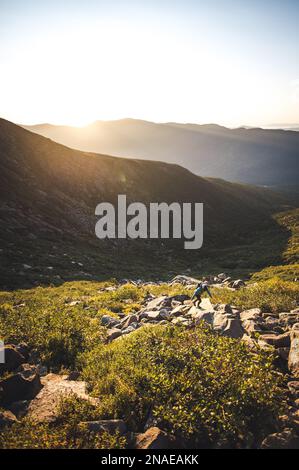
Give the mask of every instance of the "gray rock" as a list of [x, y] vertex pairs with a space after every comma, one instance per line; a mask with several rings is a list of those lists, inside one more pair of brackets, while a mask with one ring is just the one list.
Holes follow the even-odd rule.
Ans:
[[134, 331], [135, 331], [134, 327], [130, 326], [129, 327], [121, 331], [122, 335], [123, 336], [129, 334]]
[[7, 410], [2, 410], [4, 411], [0, 411], [0, 430], [4, 428], [5, 427], [10, 426], [19, 421], [17, 419], [16, 417], [12, 412]]
[[236, 339], [242, 338], [244, 334], [244, 331], [239, 320], [237, 319], [228, 319], [228, 322], [224, 329], [222, 330], [221, 335]]
[[110, 342], [122, 335], [122, 330], [117, 328], [112, 328], [107, 331], [108, 336], [107, 337], [107, 341]]
[[220, 313], [232, 313], [232, 309], [230, 305], [228, 304], [217, 304], [214, 306], [214, 310]]
[[215, 312], [213, 320], [213, 329], [218, 332], [222, 332], [227, 325], [228, 323], [228, 319], [226, 315], [217, 311], [218, 312]]
[[250, 335], [256, 332], [260, 332], [262, 331], [261, 328], [257, 322], [253, 320], [244, 320], [246, 321], [242, 321], [242, 325], [246, 332]]
[[240, 317], [241, 321], [252, 320], [259, 320], [261, 317], [261, 309], [257, 308], [253, 308], [253, 309], [246, 310], [241, 312], [240, 315]]
[[150, 427], [147, 431], [136, 436], [136, 449], [174, 449], [179, 448], [175, 438], [157, 427]]
[[156, 298], [147, 303], [146, 308], [147, 311], [154, 311], [158, 309], [158, 307], [162, 307], [166, 306], [171, 303], [171, 300], [166, 296], [162, 296], [157, 298]]
[[287, 332], [286, 333], [278, 335], [272, 334], [268, 334], [260, 335], [260, 339], [270, 345], [275, 347], [276, 348], [280, 348], [289, 347], [290, 345], [290, 334], [291, 333]]
[[150, 311], [142, 313], [142, 318], [147, 318], [149, 320], [162, 320], [162, 318], [160, 314], [160, 311]]
[[282, 324], [287, 325], [292, 325], [298, 322], [299, 322], [299, 314], [297, 313], [284, 312], [279, 314], [279, 319]]
[[177, 283], [184, 285], [195, 285], [199, 283], [199, 280], [185, 275], [177, 275], [171, 280], [169, 284], [171, 285]]
[[39, 376], [36, 372], [35, 367], [28, 364], [25, 364], [22, 369], [19, 369], [19, 372], [7, 377], [0, 381], [0, 389], [2, 389], [1, 398], [2, 403], [7, 404], [20, 400], [26, 400], [34, 398], [38, 393], [42, 387]]
[[133, 314], [129, 316], [122, 320], [121, 324], [123, 329], [125, 329], [129, 327], [132, 323], [138, 323], [139, 319], [137, 315], [135, 314]]
[[16, 346], [12, 345], [7, 345], [0, 347], [0, 357], [4, 357], [4, 363], [0, 363], [0, 375], [1, 375], [5, 372], [9, 372], [13, 371], [18, 368], [21, 364], [25, 362], [25, 357], [17, 350]]
[[296, 329], [291, 331], [290, 336], [291, 343], [288, 362], [288, 367], [291, 373], [297, 378], [299, 378], [299, 329]]
[[119, 320], [115, 318], [108, 315], [103, 315], [101, 319], [101, 324], [104, 326], [108, 326], [112, 327], [117, 325], [118, 323], [119, 325]]
[[261, 445], [261, 449], [299, 449], [299, 438], [295, 431], [291, 429], [286, 428], [281, 432], [268, 435], [263, 441]]
[[294, 397], [296, 399], [298, 399], [299, 397], [299, 381], [289, 381], [287, 385], [290, 392]]
[[197, 324], [202, 321], [206, 322], [211, 325], [213, 324], [214, 316], [214, 312], [199, 312], [194, 315], [191, 316], [195, 319], [195, 324]]
[[187, 312], [189, 310], [190, 306], [182, 304], [181, 304], [177, 306], [172, 310], [171, 311], [171, 316], [179, 316], [185, 312]]
[[83, 381], [76, 381], [68, 380], [68, 376], [55, 374], [51, 373], [41, 379], [43, 387], [35, 398], [31, 402], [28, 409], [28, 417], [35, 422], [55, 422], [58, 417], [58, 406], [61, 399], [70, 396], [75, 395], [82, 399], [89, 401], [91, 404], [95, 405], [100, 402], [95, 398], [90, 397], [86, 392], [86, 383]]
[[232, 288], [237, 289], [238, 289], [245, 286], [245, 284], [243, 280], [239, 279], [237, 280], [235, 280], [232, 284]]

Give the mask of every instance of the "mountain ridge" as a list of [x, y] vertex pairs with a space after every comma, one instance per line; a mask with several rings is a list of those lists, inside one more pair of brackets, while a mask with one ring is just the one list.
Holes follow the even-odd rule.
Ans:
[[[275, 249], [263, 250], [264, 257], [279, 261], [281, 249], [288, 239], [288, 232], [277, 224], [271, 215], [289, 206], [288, 201], [280, 195], [262, 188], [227, 182], [220, 179], [202, 178], [175, 164], [153, 161], [123, 158], [78, 151], [56, 143], [47, 138], [31, 132], [5, 120], [0, 120], [0, 209], [2, 258], [0, 275], [2, 285], [10, 286], [12, 282], [24, 282], [24, 265], [36, 266], [28, 269], [34, 281], [40, 274], [46, 283], [56, 275], [64, 279], [73, 279], [75, 267], [76, 276], [125, 275], [137, 265], [148, 266], [153, 275], [158, 268], [168, 272], [175, 263], [202, 265], [204, 258], [211, 249], [215, 260], [218, 256], [215, 250], [229, 250], [234, 246], [258, 242], [268, 236], [275, 241]], [[136, 201], [147, 204], [151, 202], [204, 202], [204, 248], [194, 253], [183, 250], [181, 240], [134, 240], [97, 240], [94, 231], [96, 221], [95, 208], [99, 202], [116, 203], [118, 194], [127, 194], [128, 203]], [[78, 251], [85, 262], [87, 271], [63, 262], [65, 256], [76, 260]], [[248, 264], [253, 260], [247, 247], [242, 256], [248, 257]], [[234, 248], [232, 257], [239, 258], [239, 251]], [[26, 270], [26, 280], [30, 280], [30, 276]]]
[[84, 151], [107, 154], [122, 157], [144, 159], [178, 164], [188, 169], [193, 173], [207, 177], [219, 177], [229, 181], [277, 187], [293, 186], [298, 184], [299, 174], [299, 134], [293, 131], [272, 129], [254, 128], [247, 129], [243, 128], [231, 129], [216, 124], [206, 124], [154, 123], [149, 121], [129, 119], [110, 121], [96, 121], [90, 125], [80, 128], [69, 126], [42, 125], [32, 126], [21, 126], [29, 130], [42, 135], [64, 145]]

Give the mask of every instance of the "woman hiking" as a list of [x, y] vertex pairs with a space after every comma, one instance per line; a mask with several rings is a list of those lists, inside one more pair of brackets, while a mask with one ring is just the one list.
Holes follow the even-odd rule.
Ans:
[[[199, 282], [195, 290], [191, 299], [192, 302], [194, 302], [195, 306], [199, 307], [202, 299], [201, 298], [202, 294], [206, 291], [211, 298], [212, 296], [208, 288], [208, 284], [205, 282]], [[195, 301], [193, 300], [196, 299]]]

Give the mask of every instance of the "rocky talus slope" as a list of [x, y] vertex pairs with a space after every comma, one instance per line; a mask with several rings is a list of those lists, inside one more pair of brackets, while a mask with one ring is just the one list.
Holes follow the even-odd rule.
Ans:
[[[178, 328], [192, 329], [201, 322], [208, 324], [215, 334], [229, 337], [245, 343], [252, 352], [259, 353], [264, 350], [275, 353], [275, 365], [282, 375], [287, 399], [287, 412], [279, 418], [279, 429], [265, 438], [261, 444], [261, 448], [299, 448], [299, 308], [289, 312], [267, 313], [258, 308], [241, 311], [233, 305], [225, 304], [214, 304], [212, 299], [204, 298], [199, 306], [191, 302], [191, 294], [195, 286], [196, 280], [185, 276], [176, 276], [171, 283], [190, 287], [190, 297], [186, 294], [170, 296], [162, 295], [158, 297], [148, 294], [144, 301], [142, 309], [137, 313], [126, 315], [119, 313], [118, 316], [102, 315], [101, 322], [107, 329], [107, 342], [122, 341], [123, 337], [133, 334], [136, 330], [148, 326], [173, 324]], [[45, 367], [38, 363], [25, 344], [5, 345], [5, 363], [0, 365], [0, 403], [2, 407], [0, 414], [0, 429], [10, 425], [25, 415], [38, 422], [54, 422], [57, 418], [56, 410], [60, 397], [72, 394], [94, 403], [98, 400], [89, 396], [86, 392], [86, 383], [80, 379], [79, 374], [61, 375], [49, 373]], [[125, 420], [108, 420], [87, 421], [82, 423], [88, 431], [118, 433], [127, 437], [132, 447], [152, 449], [159, 448], [170, 448], [184, 446], [184, 443], [178, 443], [173, 436], [151, 423], [147, 423], [142, 433], [132, 433]], [[241, 280], [233, 281], [222, 275], [210, 279], [210, 284], [234, 286], [230, 289], [236, 289], [245, 283]], [[104, 289], [114, 291], [118, 286], [111, 286]]]

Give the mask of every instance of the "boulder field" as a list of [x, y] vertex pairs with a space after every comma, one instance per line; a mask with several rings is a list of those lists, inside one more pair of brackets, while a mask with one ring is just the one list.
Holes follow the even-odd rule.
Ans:
[[[281, 431], [266, 436], [260, 448], [299, 448], [299, 308], [288, 312], [271, 313], [264, 312], [257, 308], [242, 311], [235, 306], [227, 304], [213, 304], [210, 299], [204, 298], [199, 306], [191, 301], [191, 296], [183, 294], [171, 296], [163, 295], [156, 297], [148, 293], [139, 312], [126, 315], [119, 313], [114, 316], [106, 315], [101, 316], [101, 323], [107, 330], [107, 342], [120, 341], [126, 336], [147, 325], [174, 325], [179, 328], [193, 328], [201, 322], [207, 323], [216, 334], [242, 341], [253, 351], [269, 350], [275, 353], [275, 365], [284, 375], [288, 401], [288, 413], [280, 417]], [[71, 393], [96, 404], [98, 399], [91, 398], [86, 391], [86, 383], [75, 374], [65, 375], [49, 373], [43, 364], [36, 364], [26, 344], [3, 345], [5, 362], [0, 365], [0, 430], [11, 425], [26, 415], [36, 422], [55, 422], [57, 415], [57, 407], [60, 397], [64, 397]], [[174, 438], [155, 426], [147, 427], [140, 433], [133, 436], [124, 420], [99, 420], [81, 422], [86, 429], [96, 432], [106, 431], [130, 436], [131, 447], [147, 449], [159, 449], [181, 447]], [[211, 281], [216, 284], [230, 284], [232, 289], [237, 289], [244, 284], [242, 280], [233, 281], [222, 274]], [[190, 287], [190, 294], [197, 281], [186, 276], [177, 276], [170, 282]], [[136, 281], [138, 285], [143, 281]]]

